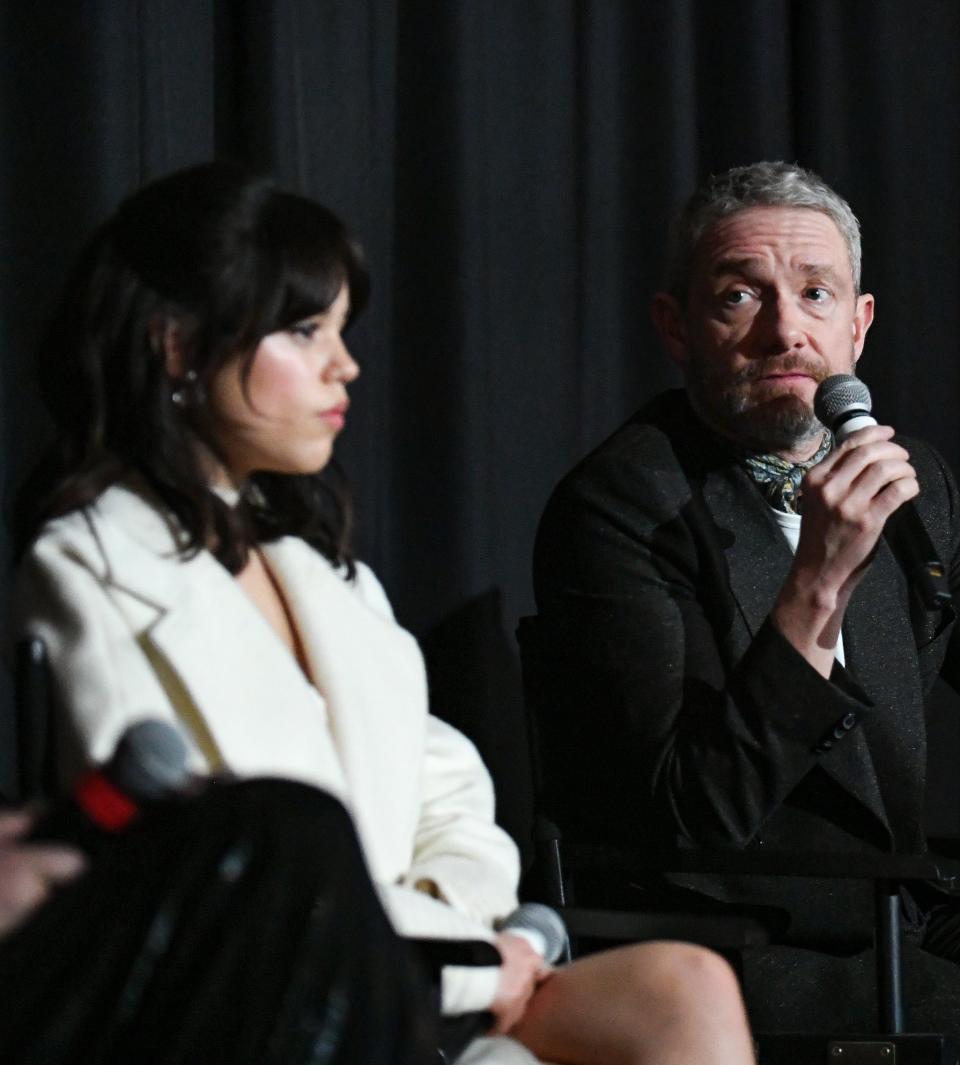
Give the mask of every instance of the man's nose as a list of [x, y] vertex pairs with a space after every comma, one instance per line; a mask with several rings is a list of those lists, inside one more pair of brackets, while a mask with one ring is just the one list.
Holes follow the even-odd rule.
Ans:
[[801, 312], [794, 297], [789, 294], [774, 294], [763, 302], [759, 318], [760, 335], [764, 348], [771, 351], [784, 351], [801, 346], [806, 342]]

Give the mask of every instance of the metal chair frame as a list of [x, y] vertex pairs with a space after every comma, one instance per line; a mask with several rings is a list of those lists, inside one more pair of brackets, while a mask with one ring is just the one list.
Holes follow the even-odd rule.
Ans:
[[[900, 885], [907, 880], [933, 880], [949, 886], [960, 884], [960, 861], [935, 854], [881, 854], [715, 850], [697, 849], [649, 850], [566, 839], [547, 810], [536, 815], [536, 852], [546, 901], [564, 913], [574, 934], [604, 938], [644, 939], [668, 935], [720, 949], [735, 950], [776, 941], [768, 926], [751, 919], [723, 914], [707, 917], [690, 913], [661, 914], [629, 913], [613, 910], [586, 910], [570, 904], [569, 883], [579, 873], [643, 876], [658, 873], [696, 873], [856, 879], [873, 882], [877, 999], [877, 1031], [857, 1036], [795, 1033], [758, 1035], [761, 1060], [792, 1065], [829, 1061], [863, 1065], [960, 1065], [960, 1042], [953, 1035], [905, 1032], [900, 905]], [[546, 667], [536, 617], [521, 618], [516, 634], [520, 646], [536, 804], [541, 807], [547, 792], [541, 751], [539, 709], [542, 704], [542, 672]]]

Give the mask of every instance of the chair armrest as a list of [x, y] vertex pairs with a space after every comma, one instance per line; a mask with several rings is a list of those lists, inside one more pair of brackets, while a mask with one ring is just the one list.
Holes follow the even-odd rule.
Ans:
[[669, 911], [594, 909], [574, 906], [557, 908], [571, 935], [596, 939], [629, 942], [664, 939], [689, 941], [708, 944], [715, 949], [728, 950], [767, 945], [772, 939], [769, 928], [760, 919], [728, 913], [720, 914]]
[[[444, 966], [500, 966], [502, 956], [493, 944], [480, 940], [456, 940], [404, 937], [404, 942], [412, 947], [415, 954], [426, 968], [431, 982], [436, 1009], [439, 1015], [441, 1008], [442, 970]], [[496, 1019], [488, 1009], [439, 1018], [439, 1044], [437, 1058], [440, 1062], [456, 1061], [471, 1041], [488, 1033]]]
[[937, 880], [949, 887], [960, 885], [960, 860], [932, 853], [914, 854], [756, 850], [738, 851], [730, 850], [677, 849], [668, 851], [600, 844], [582, 844], [563, 839], [563, 862], [568, 868], [578, 870], [648, 873], [654, 872], [817, 877], [844, 879]]

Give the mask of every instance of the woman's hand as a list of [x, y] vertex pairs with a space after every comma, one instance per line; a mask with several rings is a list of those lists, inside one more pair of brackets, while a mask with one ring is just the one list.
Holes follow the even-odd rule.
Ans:
[[496, 944], [502, 958], [499, 983], [496, 997], [490, 1008], [496, 1019], [492, 1034], [505, 1034], [522, 1018], [536, 987], [550, 975], [552, 969], [525, 939], [504, 931], [497, 937]]
[[53, 886], [77, 876], [85, 867], [85, 859], [79, 852], [66, 846], [47, 844], [21, 843], [17, 839], [32, 826], [30, 817], [23, 813], [0, 813], [0, 936], [9, 932], [47, 899]]

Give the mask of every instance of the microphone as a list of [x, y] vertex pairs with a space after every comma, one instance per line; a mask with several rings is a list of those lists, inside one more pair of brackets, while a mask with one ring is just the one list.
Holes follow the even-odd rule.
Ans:
[[[912, 501], [906, 501], [888, 518], [884, 530], [884, 536], [908, 579], [928, 611], [938, 610], [953, 600], [947, 581], [945, 569]], [[827, 378], [818, 385], [814, 399], [814, 414], [832, 432], [838, 445], [857, 430], [878, 424], [872, 413], [872, 400], [867, 386], [853, 375], [837, 374]]]
[[547, 962], [552, 964], [568, 951], [568, 939], [566, 927], [563, 920], [555, 910], [541, 903], [528, 902], [522, 904], [513, 912], [495, 924], [496, 930], [507, 932], [525, 939], [538, 954]]
[[186, 792], [194, 779], [187, 769], [187, 746], [181, 735], [173, 726], [159, 720], [147, 719], [131, 725], [120, 738], [110, 759], [103, 765], [84, 774], [77, 783], [72, 796], [56, 804], [38, 820], [28, 838], [32, 840], [74, 843], [85, 849], [91, 849], [103, 841], [104, 837], [120, 833], [139, 816], [143, 805], [178, 796]]
[[868, 387], [857, 377], [847, 374], [836, 374], [827, 378], [819, 384], [814, 397], [814, 412], [817, 418], [832, 431], [838, 445], [851, 434], [857, 430], [878, 424], [872, 413], [872, 401]]

